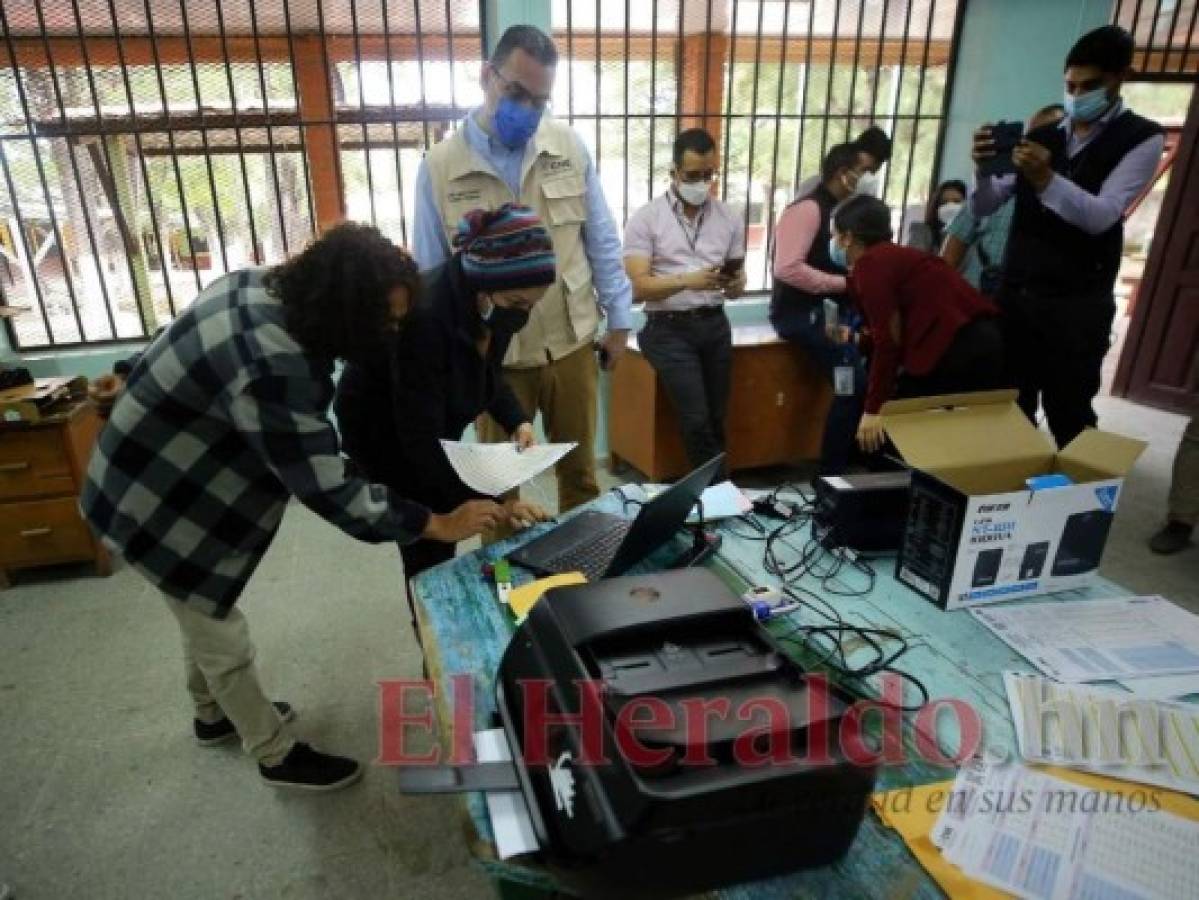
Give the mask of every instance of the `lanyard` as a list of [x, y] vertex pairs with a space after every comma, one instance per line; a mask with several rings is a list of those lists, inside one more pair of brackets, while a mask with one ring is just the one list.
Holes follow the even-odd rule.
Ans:
[[[673, 202], [668, 198], [673, 213], [691, 249], [693, 256], [695, 256], [699, 236], [705, 217], [707, 209], [707, 205], [701, 208], [696, 220], [694, 232], [689, 230], [684, 219], [679, 213]], [[678, 203], [683, 204], [681, 198]]]

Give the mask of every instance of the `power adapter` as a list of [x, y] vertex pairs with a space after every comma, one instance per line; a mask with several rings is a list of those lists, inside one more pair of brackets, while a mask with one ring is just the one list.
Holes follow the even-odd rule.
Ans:
[[752, 502], [752, 508], [754, 513], [760, 516], [783, 521], [787, 521], [795, 516], [796, 510], [793, 504], [776, 499], [766, 497], [757, 499]]

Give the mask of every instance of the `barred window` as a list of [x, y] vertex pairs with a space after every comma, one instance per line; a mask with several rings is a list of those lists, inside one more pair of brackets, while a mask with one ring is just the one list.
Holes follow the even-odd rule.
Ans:
[[480, 99], [477, 78], [482, 55], [481, 6], [475, 0], [162, 0], [0, 0], [0, 299], [24, 311], [8, 321], [11, 341], [20, 350], [143, 338], [171, 319], [213, 280], [240, 267], [274, 263], [301, 248], [322, 227], [346, 216], [373, 222], [394, 240], [407, 242], [416, 172], [421, 152]]
[[893, 159], [880, 173], [884, 198], [895, 211], [897, 229], [921, 211], [933, 187], [962, 5], [958, 0], [650, 0], [637, 3], [590, 0], [553, 0], [552, 19], [555, 41], [568, 63], [559, 67], [554, 99], [554, 114], [571, 120], [595, 159], [608, 201], [620, 223], [667, 186], [673, 137], [683, 128], [702, 126], [715, 136], [722, 158], [721, 196], [746, 220], [748, 289], [770, 288], [768, 253], [776, 220], [804, 180], [818, 173], [821, 159], [832, 144], [852, 139], [870, 124], [878, 124], [894, 139]]

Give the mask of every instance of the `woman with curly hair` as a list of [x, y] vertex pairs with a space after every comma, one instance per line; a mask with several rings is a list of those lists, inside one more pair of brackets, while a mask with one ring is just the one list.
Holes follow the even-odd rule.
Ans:
[[327, 412], [334, 390], [331, 377], [336, 359], [366, 359], [406, 315], [420, 284], [413, 260], [373, 228], [347, 222], [332, 229], [295, 258], [273, 269], [246, 269], [216, 280], [153, 341], [133, 366], [93, 452], [81, 498], [82, 511], [98, 535], [159, 589], [181, 628], [188, 688], [195, 706], [194, 735], [202, 745], [238, 739], [257, 760], [263, 781], [278, 786], [328, 791], [349, 784], [362, 774], [357, 761], [319, 752], [292, 737], [284, 722], [294, 715], [289, 704], [269, 702], [260, 686], [246, 622], [235, 604], [276, 533], [289, 498], [294, 497], [351, 536], [368, 542], [430, 540], [452, 543], [496, 525], [502, 510], [491, 501], [474, 501], [438, 514], [390, 489], [348, 474]]
[[[475, 210], [464, 216], [455, 239], [456, 250], [446, 264], [423, 273], [422, 302], [412, 309], [390, 346], [367, 360], [349, 364], [339, 383], [335, 407], [347, 454], [366, 476], [421, 502], [434, 511], [448, 510], [480, 495], [463, 484], [450, 465], [440, 444], [441, 439], [459, 440], [467, 426], [483, 413], [491, 415], [518, 446], [529, 446], [535, 439], [532, 425], [502, 374], [502, 362], [512, 337], [527, 323], [531, 310], [556, 278], [556, 259], [548, 231], [532, 208], [508, 203], [496, 210]], [[455, 547], [443, 542], [422, 540], [400, 546], [406, 578], [453, 557]], [[502, 505], [509, 524], [517, 527], [546, 518], [544, 509], [516, 498]]]

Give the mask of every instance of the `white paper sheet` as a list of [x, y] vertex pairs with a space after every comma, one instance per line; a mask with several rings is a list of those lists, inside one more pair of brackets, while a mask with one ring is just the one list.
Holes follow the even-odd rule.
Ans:
[[1185, 900], [1199, 896], [1199, 866], [1194, 865], [1194, 848], [1199, 845], [1199, 824], [1160, 810], [1113, 804], [1110, 796], [1013, 764], [1000, 766], [976, 761], [961, 769], [949, 804], [931, 835], [948, 860], [968, 876], [1019, 896], [1041, 900], [1138, 900], [1146, 897]]
[[1004, 680], [1021, 755], [1028, 761], [1066, 766], [1117, 778], [1199, 795], [1199, 710], [1188, 705], [1155, 701], [1120, 690], [1055, 682], [1034, 674], [1006, 672]]
[[[523, 795], [520, 791], [493, 791], [486, 794], [486, 801], [499, 857], [504, 860], [517, 855], [538, 851], [539, 846]], [[503, 728], [497, 728], [475, 733], [473, 737], [476, 754], [479, 762], [511, 761], [510, 749]]]
[[971, 614], [1049, 677], [1068, 682], [1112, 680], [1167, 674], [1199, 673], [1199, 618], [1162, 598], [1153, 596], [1103, 600], [1028, 603], [970, 610]]
[[1139, 678], [1130, 678], [1120, 679], [1119, 683], [1133, 692], [1150, 699], [1173, 700], [1193, 695], [1199, 695], [1199, 674], [1184, 674], [1180, 675], [1168, 675]]
[[497, 496], [526, 482], [552, 466], [575, 447], [576, 443], [541, 444], [518, 451], [514, 443], [470, 443], [442, 440], [441, 444], [454, 471], [467, 486], [480, 493]]
[[[752, 509], [752, 502], [733, 482], [726, 480], [705, 489], [701, 496], [704, 521], [709, 522], [743, 515]], [[665, 484], [647, 483], [641, 487], [645, 496], [649, 498], [656, 496], [670, 486]], [[699, 523], [698, 504], [689, 514], [687, 521], [690, 525]]]

